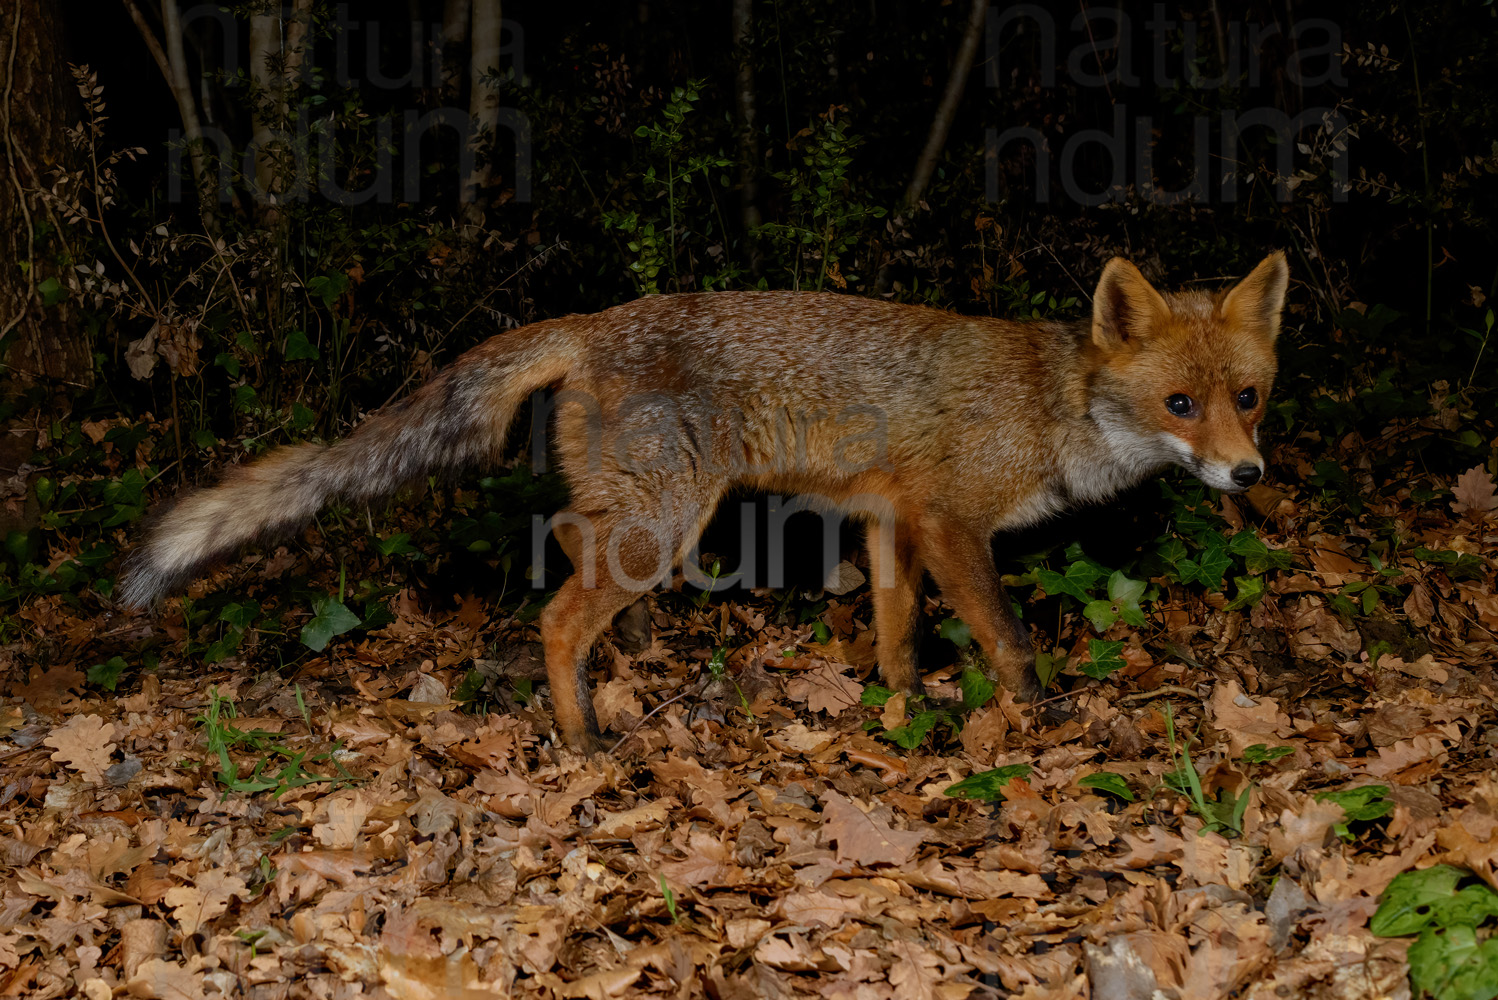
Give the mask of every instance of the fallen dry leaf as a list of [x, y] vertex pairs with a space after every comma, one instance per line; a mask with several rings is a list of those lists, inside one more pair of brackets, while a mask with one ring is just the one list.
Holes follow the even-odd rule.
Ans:
[[87, 782], [102, 783], [105, 779], [105, 771], [110, 766], [115, 745], [112, 741], [114, 726], [98, 716], [90, 715], [78, 715], [71, 718], [63, 725], [54, 729], [42, 742], [57, 749], [50, 758], [78, 772]]
[[850, 860], [862, 865], [892, 864], [903, 865], [913, 857], [925, 837], [918, 831], [893, 829], [890, 824], [890, 815], [887, 809], [879, 808], [866, 812], [850, 799], [835, 792], [829, 792], [823, 797], [825, 824], [822, 831], [823, 840], [837, 843], [838, 860]]
[[1498, 488], [1491, 474], [1482, 466], [1476, 466], [1457, 477], [1452, 493], [1454, 498], [1450, 505], [1453, 511], [1477, 520], [1498, 509]]

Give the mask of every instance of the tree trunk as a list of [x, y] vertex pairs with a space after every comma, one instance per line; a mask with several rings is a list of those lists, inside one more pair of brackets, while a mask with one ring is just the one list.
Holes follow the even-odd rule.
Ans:
[[66, 286], [66, 278], [58, 279], [63, 249], [57, 246], [36, 245], [36, 229], [44, 222], [61, 236], [60, 229], [36, 191], [51, 188], [50, 173], [73, 168], [78, 156], [64, 138], [64, 129], [77, 123], [80, 105], [66, 62], [62, 9], [52, 0], [12, 0], [0, 15], [0, 73], [3, 77], [3, 105], [0, 110], [4, 149], [0, 162], [0, 309], [0, 357], [9, 377], [50, 380], [81, 387], [92, 383], [91, 347], [86, 334], [74, 320], [66, 300], [48, 306], [43, 301]]
[[756, 100], [753, 62], [750, 47], [753, 23], [752, 0], [733, 0], [732, 17], [732, 35], [734, 56], [737, 66], [735, 92], [739, 131], [739, 181], [742, 224], [747, 234], [757, 228], [762, 221], [758, 202], [757, 176], [759, 167], [759, 145], [756, 127]]
[[273, 112], [278, 102], [274, 100], [280, 52], [280, 20], [278, 12], [274, 14], [255, 14], [250, 17], [249, 51], [250, 73], [255, 90], [254, 128], [251, 140], [256, 152], [254, 183], [254, 194], [262, 209], [262, 216], [269, 210], [265, 207], [273, 201], [275, 182], [275, 132], [281, 118]]
[[216, 182], [208, 177], [201, 123], [187, 68], [180, 11], [176, 0], [161, 0], [164, 41], [157, 38], [155, 32], [134, 0], [122, 0], [173, 94], [183, 125], [184, 138], [188, 147], [195, 188], [198, 195], [200, 215], [208, 229], [213, 230], [219, 192]]
[[262, 205], [262, 218], [275, 218], [272, 206], [287, 189], [297, 167], [293, 153], [277, 135], [290, 128], [290, 98], [301, 70], [311, 0], [294, 0], [290, 17], [283, 20], [279, 8], [272, 13], [252, 15], [250, 35], [250, 69], [256, 92], [256, 111], [253, 144], [256, 150], [255, 180], [256, 194]]
[[465, 226], [477, 226], [482, 223], [492, 174], [500, 98], [498, 87], [484, 81], [485, 74], [497, 72], [500, 59], [502, 24], [500, 0], [473, 0], [471, 26], [470, 95], [469, 99], [470, 141], [476, 147], [471, 174], [464, 178], [460, 193], [462, 218]]
[[443, 94], [447, 97], [457, 97], [461, 93], [463, 56], [468, 38], [471, 15], [471, 0], [445, 0], [441, 32], [442, 85]]
[[954, 60], [942, 99], [931, 125], [926, 143], [916, 165], [904, 199], [907, 210], [913, 211], [918, 208], [921, 197], [935, 170], [966, 85], [967, 79], [984, 29], [988, 0], [973, 0], [969, 18], [957, 55]]

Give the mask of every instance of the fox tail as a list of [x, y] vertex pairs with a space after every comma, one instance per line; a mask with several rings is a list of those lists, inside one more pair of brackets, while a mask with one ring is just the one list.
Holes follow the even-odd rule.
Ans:
[[188, 492], [156, 518], [142, 542], [126, 561], [117, 597], [128, 607], [147, 608], [251, 542], [286, 536], [308, 522], [325, 504], [336, 498], [359, 502], [386, 496], [428, 474], [458, 470], [500, 457], [510, 423], [530, 392], [561, 379], [570, 365], [567, 335], [553, 323], [543, 323], [494, 338], [464, 355], [416, 392], [368, 417], [345, 439], [332, 445], [302, 444], [280, 448], [255, 461], [231, 469], [216, 486]]

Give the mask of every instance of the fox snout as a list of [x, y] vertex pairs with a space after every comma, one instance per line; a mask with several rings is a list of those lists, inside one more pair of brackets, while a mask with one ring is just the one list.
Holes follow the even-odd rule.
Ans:
[[1230, 463], [1206, 462], [1187, 466], [1196, 476], [1209, 486], [1227, 492], [1242, 492], [1257, 484], [1263, 476], [1264, 471], [1262, 458], [1256, 455], [1251, 459], [1244, 459]]
[[1243, 442], [1248, 448], [1227, 454], [1198, 451], [1201, 442], [1194, 442], [1180, 435], [1166, 432], [1169, 449], [1177, 462], [1195, 475], [1206, 485], [1227, 492], [1243, 492], [1260, 481], [1265, 471], [1264, 461], [1245, 433]]
[[1227, 492], [1243, 492], [1260, 481], [1265, 471], [1265, 462], [1257, 447], [1257, 412], [1243, 412], [1231, 403], [1221, 399], [1222, 393], [1212, 393], [1205, 405], [1198, 407], [1202, 412], [1179, 420], [1179, 425], [1166, 430], [1176, 460], [1210, 487]]
[[1262, 470], [1258, 464], [1250, 462], [1243, 462], [1234, 467], [1231, 477], [1239, 487], [1246, 489], [1257, 483], [1262, 475]]

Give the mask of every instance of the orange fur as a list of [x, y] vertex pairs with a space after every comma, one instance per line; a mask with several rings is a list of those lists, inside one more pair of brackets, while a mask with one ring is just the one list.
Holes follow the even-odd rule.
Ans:
[[[268, 532], [303, 522], [330, 496], [378, 496], [432, 470], [493, 460], [522, 400], [537, 387], [553, 387], [557, 451], [572, 494], [556, 532], [575, 569], [541, 617], [557, 729], [573, 747], [599, 746], [585, 672], [588, 650], [612, 616], [661, 579], [693, 544], [727, 490], [737, 486], [816, 496], [869, 523], [880, 672], [892, 688], [919, 691], [913, 630], [920, 575], [927, 569], [978, 640], [1005, 685], [1026, 698], [1036, 691], [1028, 633], [1013, 614], [988, 550], [992, 532], [1036, 522], [1076, 502], [1101, 500], [1176, 461], [1218, 488], [1240, 489], [1263, 468], [1253, 439], [1275, 374], [1274, 344], [1288, 276], [1283, 256], [1275, 253], [1226, 294], [1160, 294], [1125, 260], [1110, 261], [1100, 280], [1091, 323], [1013, 322], [830, 294], [735, 292], [650, 297], [593, 315], [563, 317], [499, 336], [467, 353], [416, 394], [371, 418], [339, 445], [280, 451], [179, 501], [134, 555], [121, 591], [128, 603], [147, 604], [213, 560]], [[1165, 401], [1187, 396], [1190, 412], [1173, 414]]]

